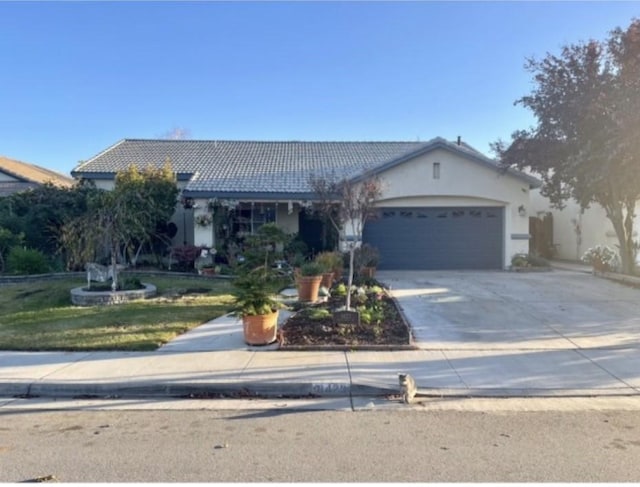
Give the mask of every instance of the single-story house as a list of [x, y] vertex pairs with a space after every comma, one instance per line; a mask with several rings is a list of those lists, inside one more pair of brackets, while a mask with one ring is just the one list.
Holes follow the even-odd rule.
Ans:
[[6, 196], [42, 185], [48, 183], [63, 187], [71, 187], [75, 182], [73, 179], [39, 166], [0, 156], [0, 197]]
[[234, 219], [224, 225], [230, 233], [255, 232], [264, 222], [274, 222], [289, 233], [297, 233], [313, 247], [319, 240], [320, 227], [310, 211], [316, 197], [310, 185], [310, 177], [324, 177], [334, 180], [346, 179], [355, 181], [367, 174], [376, 174], [383, 182], [383, 195], [376, 203], [377, 216], [365, 225], [363, 241], [380, 249], [380, 269], [502, 269], [508, 267], [514, 254], [529, 251], [528, 216], [531, 190], [539, 186], [538, 179], [514, 170], [507, 170], [461, 141], [450, 142], [441, 137], [425, 142], [352, 142], [153, 140], [124, 139], [78, 166], [72, 172], [73, 177], [94, 180], [98, 187], [113, 188], [115, 174], [131, 165], [142, 167], [149, 165], [160, 166], [169, 161], [177, 176], [183, 204], [178, 206], [173, 220], [178, 229], [175, 242], [213, 247], [217, 245], [215, 232], [209, 218], [212, 204], [234, 209]]

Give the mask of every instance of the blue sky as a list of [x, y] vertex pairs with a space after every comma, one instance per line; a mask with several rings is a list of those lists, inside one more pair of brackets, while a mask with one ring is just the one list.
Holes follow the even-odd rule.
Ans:
[[428, 140], [438, 135], [453, 140], [458, 136], [488, 155], [490, 143], [534, 122], [527, 111], [512, 102], [531, 91], [531, 77], [523, 68], [526, 57], [543, 57], [546, 52], [557, 53], [562, 45], [594, 38], [603, 39], [615, 26], [627, 27], [633, 17], [640, 17], [640, 2], [180, 2], [0, 2], [0, 154], [68, 174], [79, 161], [87, 159], [123, 138], [160, 138], [176, 127], [188, 130], [193, 139], [314, 140]]

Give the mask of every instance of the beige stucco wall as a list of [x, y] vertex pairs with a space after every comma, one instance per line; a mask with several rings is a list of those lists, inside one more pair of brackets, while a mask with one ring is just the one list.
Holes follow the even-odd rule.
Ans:
[[286, 233], [293, 234], [299, 232], [299, 213], [300, 209], [297, 204], [293, 204], [290, 213], [288, 203], [278, 203], [276, 215], [276, 222]]
[[[445, 206], [503, 206], [505, 213], [504, 244], [503, 259], [505, 269], [510, 265], [512, 256], [517, 253], [528, 253], [530, 240], [522, 238], [529, 235], [528, 218], [530, 211], [530, 192], [528, 183], [509, 174], [503, 174], [481, 164], [440, 149], [393, 167], [382, 174], [383, 194], [377, 205], [381, 207], [392, 206], [428, 206], [432, 207]], [[433, 165], [436, 162], [440, 163], [440, 179], [433, 179]], [[525, 211], [524, 217], [518, 212], [521, 205]]]
[[[579, 260], [588, 249], [598, 245], [606, 245], [617, 250], [618, 240], [611, 222], [607, 217], [604, 209], [597, 203], [592, 204], [588, 209], [581, 211], [580, 206], [573, 200], [567, 201], [564, 210], [559, 210], [551, 207], [549, 200], [541, 195], [538, 189], [532, 192], [532, 215], [541, 217], [549, 211], [553, 217], [553, 243], [556, 250], [556, 257], [562, 259]], [[638, 229], [640, 224], [640, 206], [636, 211], [636, 217], [634, 223], [635, 228]], [[580, 227], [580, 235], [576, 231], [576, 226]], [[634, 235], [637, 239], [637, 230]]]

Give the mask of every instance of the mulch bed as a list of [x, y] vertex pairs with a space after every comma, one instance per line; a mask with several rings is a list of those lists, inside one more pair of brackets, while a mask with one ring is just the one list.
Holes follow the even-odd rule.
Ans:
[[[319, 310], [323, 309], [331, 311], [345, 305], [345, 297], [332, 297], [326, 302], [306, 306], [301, 310], [291, 316], [279, 330], [279, 337], [280, 349], [301, 350], [325, 349], [346, 350], [388, 350], [413, 349], [410, 329], [399, 310], [394, 300], [386, 295], [376, 298], [385, 303], [387, 307], [384, 320], [378, 323], [342, 324], [335, 323], [332, 316], [310, 319], [305, 309]], [[368, 299], [377, 299], [372, 297]]]

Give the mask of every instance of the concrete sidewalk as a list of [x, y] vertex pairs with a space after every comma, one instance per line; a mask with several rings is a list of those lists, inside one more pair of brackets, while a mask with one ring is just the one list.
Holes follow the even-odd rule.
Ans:
[[397, 373], [408, 372], [414, 376], [422, 394], [431, 396], [518, 397], [553, 396], [602, 396], [639, 394], [640, 381], [633, 377], [625, 377], [625, 371], [640, 369], [640, 353], [627, 350], [431, 350], [376, 352], [361, 351], [357, 352], [316, 351], [308, 352], [280, 351], [248, 346], [242, 341], [242, 324], [233, 317], [225, 316], [205, 324], [155, 352], [97, 352], [85, 353], [43, 352], [4, 352], [0, 354], [0, 396], [85, 397], [171, 397], [216, 395], [311, 396], [377, 396], [397, 393]]
[[182, 335], [155, 352], [0, 352], [0, 397], [19, 396], [66, 397], [178, 397], [222, 394], [241, 397], [253, 395], [343, 397], [395, 395], [398, 391], [397, 373], [408, 372], [415, 378], [421, 394], [431, 396], [494, 397], [638, 395], [640, 388], [640, 342], [638, 291], [589, 275], [577, 269], [538, 273], [472, 272], [381, 273], [380, 279], [392, 285], [392, 292], [414, 328], [418, 350], [403, 351], [279, 351], [276, 346], [251, 347], [244, 344], [241, 321], [231, 316], [221, 317]]

